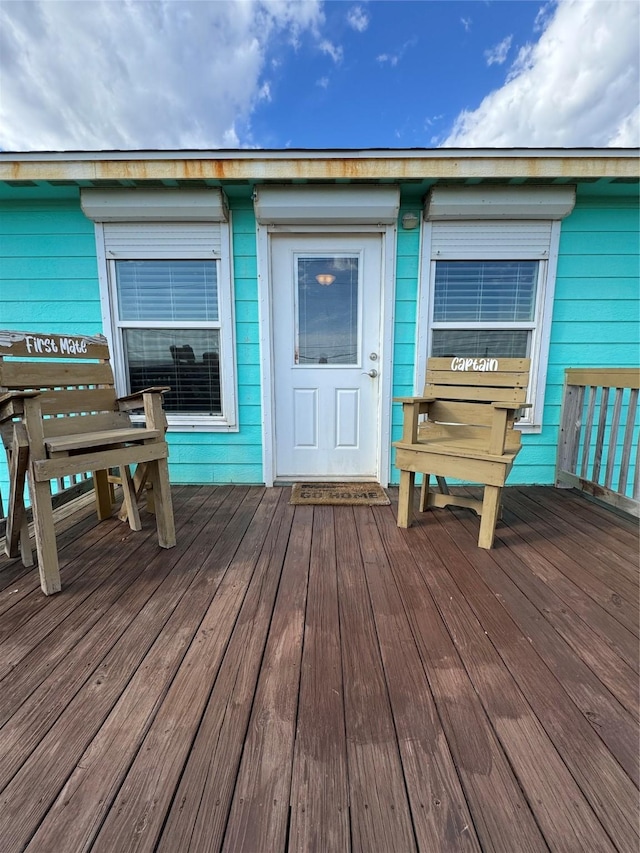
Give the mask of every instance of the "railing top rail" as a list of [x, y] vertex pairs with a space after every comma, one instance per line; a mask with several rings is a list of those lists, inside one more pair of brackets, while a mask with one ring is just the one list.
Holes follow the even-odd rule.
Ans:
[[565, 372], [567, 385], [619, 388], [640, 388], [640, 368], [568, 368]]

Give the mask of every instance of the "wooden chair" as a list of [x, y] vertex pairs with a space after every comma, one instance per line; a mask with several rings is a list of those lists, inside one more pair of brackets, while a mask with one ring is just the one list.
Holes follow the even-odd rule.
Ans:
[[[159, 545], [164, 548], [174, 547], [176, 541], [168, 473], [168, 447], [165, 440], [166, 420], [162, 406], [163, 388], [153, 388], [122, 398], [116, 397], [107, 341], [103, 336], [88, 337], [6, 331], [0, 331], [0, 429], [7, 454], [10, 484], [5, 550], [12, 558], [21, 554], [24, 565], [33, 565], [24, 502], [25, 476], [28, 482], [42, 590], [48, 595], [61, 589], [50, 482], [92, 471], [99, 519], [112, 514], [111, 470], [118, 467], [123, 491], [123, 503], [131, 530], [141, 530], [141, 524], [137, 504], [136, 484], [141, 490], [147, 478], [152, 485]], [[128, 412], [144, 409], [145, 425], [137, 426], [132, 423]], [[135, 485], [130, 470], [130, 465], [137, 465]]]
[[[529, 359], [455, 358], [429, 358], [423, 397], [396, 398], [403, 406], [403, 438], [394, 444], [396, 451], [396, 467], [401, 471], [397, 522], [399, 527], [409, 527], [412, 521], [415, 472], [424, 474], [419, 509], [452, 505], [472, 508], [481, 518], [478, 546], [484, 548], [492, 548], [496, 523], [500, 513], [502, 489], [521, 446], [520, 432], [514, 429], [514, 424], [525, 404], [530, 364]], [[468, 497], [451, 495], [446, 484], [446, 476], [485, 485], [482, 501]], [[429, 475], [436, 476], [440, 492], [429, 489]]]

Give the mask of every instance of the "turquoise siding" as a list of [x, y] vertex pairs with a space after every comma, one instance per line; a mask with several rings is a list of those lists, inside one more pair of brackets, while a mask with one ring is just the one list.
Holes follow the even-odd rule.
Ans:
[[[523, 435], [524, 450], [519, 455], [509, 480], [513, 484], [554, 483], [558, 429], [565, 368], [575, 366], [637, 366], [640, 361], [639, 343], [640, 293], [639, 274], [640, 258], [638, 198], [630, 195], [589, 195], [589, 185], [579, 188], [575, 210], [562, 224], [542, 433]], [[413, 355], [411, 344], [416, 338], [416, 310], [418, 290], [418, 257], [417, 232], [398, 232], [396, 335], [393, 396], [413, 394]], [[399, 405], [393, 405], [392, 438], [397, 441], [401, 433], [401, 413]], [[406, 210], [416, 210], [410, 199], [402, 199]], [[398, 483], [398, 472], [392, 467], [391, 480]]]
[[[89, 334], [102, 332], [102, 325], [94, 226], [81, 212], [78, 190], [68, 189], [64, 198], [38, 198], [22, 201], [12, 199], [0, 202], [0, 327]], [[237, 355], [239, 433], [169, 432], [170, 474], [174, 483], [260, 483], [264, 481], [262, 470], [262, 419], [259, 380], [259, 350], [255, 219], [249, 189], [231, 199], [233, 240], [235, 251], [233, 266]], [[0, 494], [8, 495], [6, 462], [3, 453], [0, 459]]]
[[[543, 428], [542, 433], [523, 437], [525, 446], [511, 476], [511, 483], [553, 483], [564, 369], [570, 366], [635, 366], [639, 360], [638, 319], [640, 315], [638, 217], [638, 199], [619, 186], [611, 196], [590, 194], [588, 184], [579, 189], [576, 209], [562, 224]], [[22, 196], [16, 187], [0, 205], [0, 326], [84, 333], [102, 331], [101, 311], [93, 224], [81, 213], [77, 188], [26, 190]], [[235, 333], [237, 361], [239, 432], [228, 433], [186, 431], [169, 433], [171, 477], [174, 483], [263, 483], [259, 331], [257, 280], [256, 226], [249, 187], [227, 187], [232, 215]], [[399, 227], [397, 239], [393, 355], [393, 396], [413, 393], [420, 269], [420, 228], [408, 232]], [[421, 198], [409, 187], [403, 188], [401, 214], [421, 211]], [[401, 430], [400, 406], [392, 405], [392, 440], [399, 438]], [[4, 459], [0, 460], [0, 489], [7, 495]], [[397, 482], [397, 473], [392, 464], [391, 481]]]
[[[413, 395], [414, 391], [415, 359], [417, 336], [417, 312], [420, 272], [421, 228], [408, 231], [398, 227], [396, 258], [396, 283], [394, 327], [393, 378], [393, 397]], [[404, 193], [401, 198], [400, 221], [405, 213], [413, 213], [420, 216], [421, 200]], [[401, 438], [402, 427], [402, 410], [400, 404], [392, 404], [392, 419], [391, 430], [392, 442]], [[392, 451], [391, 466], [391, 482], [398, 483], [399, 474], [394, 465], [395, 451]]]
[[51, 200], [12, 201], [0, 204], [0, 320], [2, 327], [43, 329], [48, 331], [93, 334], [102, 330], [94, 231], [94, 226], [81, 212], [77, 193], [69, 199]]
[[170, 474], [174, 483], [200, 484], [217, 483], [264, 483], [262, 464], [262, 417], [260, 393], [260, 370], [257, 282], [256, 225], [248, 187], [243, 196], [229, 198], [232, 215], [232, 236], [234, 256], [232, 269], [235, 299], [235, 331], [237, 362], [239, 432], [227, 433], [195, 432], [169, 432]]
[[515, 483], [553, 483], [564, 374], [566, 367], [631, 367], [639, 365], [640, 268], [638, 197], [589, 195], [589, 185], [579, 188], [575, 210], [562, 222], [542, 434], [524, 436], [524, 446], [509, 481]]

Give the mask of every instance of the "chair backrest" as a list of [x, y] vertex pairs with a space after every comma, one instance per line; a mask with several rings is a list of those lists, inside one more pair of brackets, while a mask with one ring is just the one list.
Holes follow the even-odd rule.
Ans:
[[51, 437], [131, 426], [128, 414], [119, 412], [116, 402], [116, 393], [107, 340], [103, 335], [87, 336], [36, 333], [0, 329], [0, 394], [10, 391], [38, 391], [43, 417], [44, 436]]
[[[488, 441], [495, 414], [493, 403], [509, 404], [515, 409], [525, 403], [529, 378], [530, 360], [526, 358], [486, 358], [441, 357], [428, 359], [424, 396], [436, 399], [429, 407], [428, 421], [420, 430], [427, 430], [431, 437], [438, 434], [456, 441]], [[505, 450], [518, 450], [521, 442], [519, 431], [510, 430], [507, 435]], [[517, 418], [514, 411], [508, 419], [507, 427], [512, 427]]]

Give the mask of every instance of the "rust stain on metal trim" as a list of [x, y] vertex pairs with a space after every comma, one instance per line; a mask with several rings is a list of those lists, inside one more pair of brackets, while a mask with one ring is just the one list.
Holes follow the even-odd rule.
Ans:
[[498, 154], [490, 157], [440, 157], [419, 156], [386, 158], [378, 157], [345, 156], [320, 158], [303, 156], [275, 159], [257, 156], [253, 158], [204, 158], [130, 159], [114, 160], [98, 156], [93, 160], [71, 159], [15, 161], [0, 159], [0, 180], [8, 181], [29, 180], [181, 180], [289, 180], [293, 179], [326, 180], [346, 179], [357, 180], [394, 180], [462, 178], [573, 178], [632, 178], [640, 176], [640, 166], [637, 158], [632, 156], [606, 157], [502, 157]]

